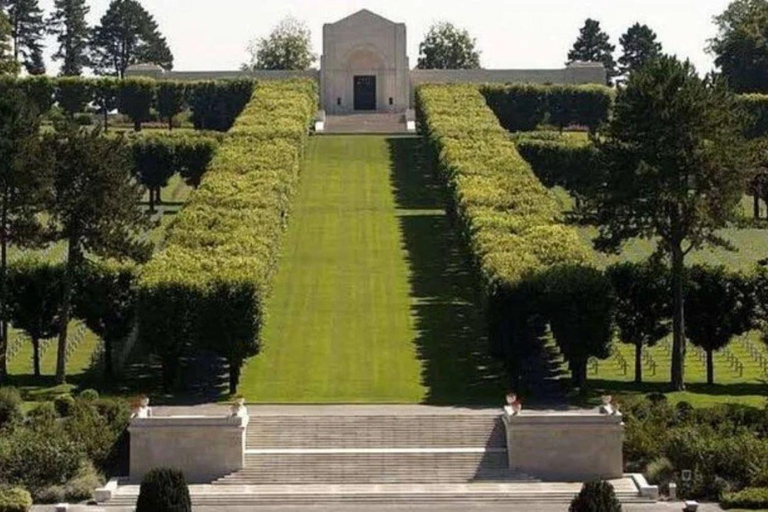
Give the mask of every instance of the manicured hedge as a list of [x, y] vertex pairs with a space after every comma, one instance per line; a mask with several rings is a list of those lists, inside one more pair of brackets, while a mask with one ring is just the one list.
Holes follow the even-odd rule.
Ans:
[[598, 152], [591, 143], [564, 139], [558, 141], [552, 140], [523, 139], [517, 141], [517, 149], [522, 156], [531, 166], [536, 175], [543, 183], [547, 187], [561, 186], [573, 194], [578, 199], [587, 195], [598, 179], [599, 167]]
[[165, 249], [156, 255], [144, 269], [140, 281], [139, 325], [141, 340], [162, 359], [165, 387], [174, 384], [179, 357], [187, 346], [212, 350], [230, 359], [231, 388], [236, 388], [243, 359], [257, 352], [259, 331], [263, 314], [264, 297], [268, 294], [277, 263], [277, 257], [293, 194], [297, 184], [303, 147], [316, 107], [316, 83], [307, 79], [258, 83], [250, 101], [221, 145], [198, 189], [170, 227]]
[[249, 79], [238, 79], [234, 80], [217, 80], [192, 82], [187, 85], [187, 99], [192, 112], [192, 121], [195, 128], [207, 130], [226, 131], [230, 129], [235, 121], [251, 98], [254, 90], [255, 82]]
[[768, 508], [768, 488], [746, 488], [739, 492], [725, 493], [721, 501], [721, 506], [725, 509], [764, 509]]
[[491, 333], [498, 354], [507, 362], [513, 375], [517, 374], [520, 352], [528, 339], [529, 308], [536, 293], [532, 284], [537, 273], [560, 264], [581, 264], [590, 262], [591, 252], [581, 241], [575, 231], [562, 223], [556, 202], [523, 159], [476, 87], [457, 85], [423, 85], [417, 91], [417, 107], [428, 144], [453, 198], [455, 212], [481, 273], [487, 294]]
[[543, 85], [513, 84], [511, 85], [484, 85], [480, 89], [488, 104], [499, 119], [503, 127], [509, 131], [532, 131], [540, 124], [547, 122], [562, 129], [569, 126], [584, 126], [593, 131], [602, 123], [608, 120], [614, 97], [614, 90], [600, 85]]

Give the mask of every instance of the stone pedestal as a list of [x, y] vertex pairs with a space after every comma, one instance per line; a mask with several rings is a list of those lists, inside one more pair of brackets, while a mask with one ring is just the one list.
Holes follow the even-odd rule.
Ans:
[[517, 416], [505, 410], [503, 417], [506, 430], [509, 464], [511, 470], [544, 480], [555, 481], [584, 481], [596, 478], [607, 479], [621, 478], [623, 474], [623, 459], [622, 450], [624, 426], [621, 415], [603, 415], [596, 412], [541, 412], [524, 410]]
[[182, 470], [188, 483], [207, 483], [244, 468], [247, 417], [180, 417], [132, 418], [129, 428], [130, 438], [130, 481], [137, 484], [149, 470], [160, 467], [174, 468]]

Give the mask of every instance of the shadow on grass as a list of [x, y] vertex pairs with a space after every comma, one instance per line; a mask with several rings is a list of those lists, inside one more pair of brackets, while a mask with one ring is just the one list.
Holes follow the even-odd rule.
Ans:
[[388, 142], [392, 162], [391, 179], [398, 209], [398, 219], [410, 272], [411, 306], [417, 332], [417, 352], [423, 366], [422, 383], [427, 389], [425, 403], [443, 405], [500, 405], [504, 392], [502, 369], [489, 355], [485, 320], [477, 278], [469, 263], [469, 258], [456, 228], [445, 213], [446, 202], [442, 186], [426, 165], [419, 138], [389, 138]]

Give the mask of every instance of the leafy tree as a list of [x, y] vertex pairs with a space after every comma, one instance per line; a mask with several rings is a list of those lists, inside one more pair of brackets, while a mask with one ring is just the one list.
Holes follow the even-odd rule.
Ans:
[[209, 165], [213, 157], [218, 146], [217, 142], [213, 138], [205, 137], [190, 137], [179, 146], [177, 144], [176, 156], [175, 161], [180, 173], [186, 184], [196, 189], [199, 187], [203, 176]]
[[268, 36], [260, 38], [250, 43], [248, 51], [251, 55], [251, 62], [242, 66], [246, 69], [265, 70], [307, 70], [316, 59], [316, 55], [312, 52], [311, 41], [311, 32], [305, 23], [291, 17], [286, 17], [276, 26]]
[[583, 390], [586, 384], [587, 366], [590, 357], [607, 358], [610, 353], [610, 344], [612, 340], [615, 301], [610, 283], [602, 272], [594, 268], [580, 265], [560, 265], [547, 270], [538, 277], [540, 285], [540, 306], [544, 317], [548, 320], [557, 343], [568, 362], [572, 373], [573, 384]]
[[692, 343], [704, 349], [707, 355], [707, 384], [714, 384], [714, 374], [713, 353], [728, 345], [733, 337], [744, 333], [751, 329], [753, 321], [753, 304], [749, 281], [739, 274], [727, 272], [724, 267], [709, 267], [697, 265], [691, 268], [688, 274], [686, 294], [686, 332]]
[[7, 75], [15, 75], [19, 72], [18, 64], [13, 56], [12, 44], [11, 40], [12, 34], [12, 28], [6, 15], [0, 8], [0, 76]]
[[114, 376], [113, 361], [114, 346], [127, 338], [134, 327], [137, 295], [135, 285], [136, 267], [130, 264], [109, 261], [91, 263], [85, 267], [76, 293], [75, 310], [78, 317], [83, 319], [88, 328], [100, 337], [104, 343], [105, 376], [108, 381]]
[[480, 68], [480, 55], [476, 48], [476, 39], [472, 37], [466, 29], [460, 29], [448, 22], [439, 22], [431, 26], [419, 48], [419, 56], [417, 68], [422, 69], [475, 69]]
[[657, 40], [657, 34], [648, 26], [644, 24], [634, 23], [620, 39], [620, 44], [622, 48], [622, 55], [618, 58], [619, 71], [622, 75], [627, 76], [632, 72], [643, 67], [647, 62], [660, 56], [662, 52], [662, 46]]
[[161, 117], [168, 120], [169, 131], [173, 129], [173, 120], [175, 116], [183, 111], [186, 103], [186, 86], [183, 82], [171, 81], [161, 81], [157, 87], [157, 110]]
[[52, 59], [63, 61], [60, 74], [64, 76], [77, 76], [81, 75], [84, 67], [89, 66], [90, 62], [88, 53], [89, 49], [90, 29], [87, 24], [86, 17], [90, 10], [85, 0], [54, 0], [54, 10], [48, 21], [48, 33], [55, 36], [59, 46]]
[[27, 259], [16, 263], [9, 268], [8, 279], [9, 296], [8, 301], [10, 319], [15, 328], [25, 331], [30, 338], [33, 346], [33, 368], [35, 377], [40, 377], [40, 340], [53, 338], [57, 334], [59, 325], [58, 316], [61, 310], [63, 266], [35, 259]]
[[578, 61], [602, 63], [606, 69], [608, 86], [612, 83], [612, 79], [617, 76], [616, 65], [613, 55], [615, 50], [615, 46], [611, 44], [609, 35], [603, 31], [600, 26], [600, 22], [592, 19], [587, 19], [584, 26], [580, 29], [580, 33], [572, 48], [568, 54], [568, 62], [570, 63]]
[[647, 262], [642, 264], [630, 263], [619, 263], [608, 268], [606, 272], [612, 283], [616, 301], [616, 312], [615, 319], [621, 341], [635, 346], [635, 383], [643, 383], [643, 347], [652, 347], [668, 335], [671, 329], [669, 318], [671, 310], [668, 298], [669, 278], [667, 269], [657, 262]]
[[11, 34], [13, 42], [14, 59], [23, 65], [29, 73], [35, 75], [44, 74], [45, 70], [42, 58], [42, 41], [45, 30], [45, 24], [42, 10], [39, 6], [38, 0], [0, 0], [0, 4], [6, 11], [11, 27]]
[[122, 80], [118, 85], [117, 100], [117, 106], [120, 113], [127, 115], [134, 123], [134, 131], [141, 131], [142, 123], [149, 120], [151, 108], [154, 100], [156, 85], [155, 80], [144, 78], [131, 78]]
[[173, 69], [173, 56], [152, 15], [147, 12], [137, 0], [112, 0], [107, 11], [101, 19], [100, 23], [94, 30], [91, 42], [93, 66], [97, 74], [117, 76], [124, 79], [126, 69], [133, 64], [146, 63], [156, 64], [166, 70]]
[[43, 228], [37, 219], [50, 191], [50, 177], [40, 142], [37, 136], [39, 129], [39, 119], [36, 109], [23, 93], [15, 88], [11, 88], [0, 95], [0, 321], [0, 381], [7, 375], [6, 357], [8, 330], [6, 306], [8, 289], [7, 282], [8, 249], [10, 245], [23, 248], [37, 245], [43, 239]]
[[728, 242], [718, 236], [718, 230], [735, 217], [746, 183], [745, 169], [749, 168], [748, 155], [742, 135], [741, 118], [735, 106], [735, 99], [721, 80], [702, 80], [689, 62], [680, 62], [675, 57], [663, 56], [631, 75], [625, 87], [618, 92], [613, 117], [598, 144], [602, 157], [603, 176], [586, 210], [594, 212], [599, 229], [596, 247], [604, 251], [617, 251], [626, 240], [638, 237], [659, 239], [657, 254], [670, 256], [673, 305], [673, 345], [671, 382], [673, 390], [684, 390], [685, 344], [683, 283], [686, 254], [708, 245], [729, 247]]
[[91, 81], [78, 77], [61, 77], [56, 82], [56, 89], [55, 96], [57, 102], [66, 115], [72, 117], [83, 112], [93, 97]]
[[53, 153], [55, 170], [54, 197], [50, 209], [50, 223], [59, 238], [68, 244], [59, 331], [56, 379], [58, 383], [65, 383], [67, 332], [72, 306], [72, 295], [76, 273], [81, 269], [87, 255], [121, 259], [126, 258], [143, 259], [149, 256], [149, 243], [141, 240], [141, 236], [150, 226], [149, 218], [137, 207], [142, 195], [142, 188], [133, 178], [125, 144], [122, 138], [104, 138], [98, 130], [79, 128], [68, 124], [46, 140]]
[[132, 145], [134, 167], [139, 182], [147, 188], [149, 193], [149, 212], [155, 213], [155, 202], [161, 202], [161, 189], [168, 185], [168, 180], [176, 173], [175, 158], [175, 148], [169, 141], [157, 138], [146, 138], [135, 141]]
[[120, 80], [112, 77], [103, 77], [93, 83], [93, 100], [97, 107], [99, 112], [103, 117], [104, 132], [108, 132], [108, 125], [109, 113], [117, 108], [118, 104], [118, 93], [121, 82]]
[[768, 0], [734, 0], [723, 13], [715, 17], [718, 32], [717, 36], [710, 41], [709, 50], [715, 57], [715, 63], [720, 69], [731, 87], [738, 93], [768, 91], [768, 33]]

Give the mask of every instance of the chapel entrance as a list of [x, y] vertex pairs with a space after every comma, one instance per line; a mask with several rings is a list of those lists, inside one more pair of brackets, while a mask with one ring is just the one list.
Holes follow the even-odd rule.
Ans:
[[364, 75], [366, 76], [354, 76], [354, 110], [359, 111], [374, 111], [377, 109], [376, 100], [376, 76]]

